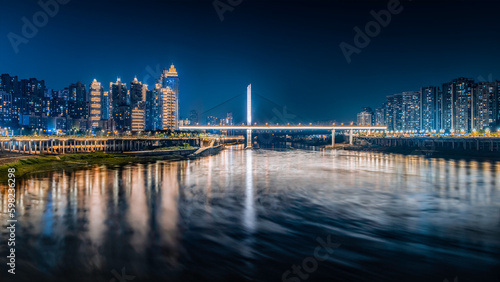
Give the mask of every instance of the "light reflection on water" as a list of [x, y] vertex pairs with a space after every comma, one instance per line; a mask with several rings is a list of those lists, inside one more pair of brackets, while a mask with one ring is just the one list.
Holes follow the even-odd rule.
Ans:
[[[500, 162], [434, 159], [420, 157], [357, 152], [244, 150], [232, 146], [218, 155], [195, 160], [130, 165], [116, 168], [96, 167], [69, 173], [59, 172], [37, 175], [21, 181], [17, 195], [17, 281], [77, 281], [111, 281], [113, 269], [136, 276], [135, 281], [253, 280], [264, 281], [280, 281], [284, 272], [313, 254], [317, 238], [331, 234], [341, 245], [327, 261], [321, 262], [309, 281], [368, 280], [372, 281], [413, 280], [443, 281], [445, 277], [478, 280], [488, 276], [492, 282], [499, 278], [500, 228]], [[1, 225], [0, 263], [5, 266], [7, 205], [6, 187], [2, 186], [0, 197]]]

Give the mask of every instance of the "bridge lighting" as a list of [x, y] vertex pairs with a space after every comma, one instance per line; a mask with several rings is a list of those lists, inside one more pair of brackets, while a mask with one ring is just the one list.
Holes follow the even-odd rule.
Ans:
[[251, 125], [252, 120], [251, 109], [251, 85], [250, 83], [247, 87], [247, 125]]

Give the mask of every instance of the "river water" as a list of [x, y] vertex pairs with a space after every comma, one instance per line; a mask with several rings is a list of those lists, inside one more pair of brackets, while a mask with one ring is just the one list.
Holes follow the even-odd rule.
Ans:
[[38, 174], [19, 181], [17, 194], [16, 275], [7, 274], [7, 198], [5, 185], [1, 186], [0, 281], [317, 281], [454, 281], [500, 281], [500, 161], [449, 160], [375, 153], [293, 150], [245, 150], [240, 147], [230, 147], [218, 155], [194, 160], [129, 165], [120, 167], [96, 167], [70, 172], [57, 172]]

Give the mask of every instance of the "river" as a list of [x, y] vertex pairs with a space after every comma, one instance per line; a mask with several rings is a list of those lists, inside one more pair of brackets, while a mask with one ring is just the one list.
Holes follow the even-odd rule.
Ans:
[[94, 167], [71, 172], [56, 172], [36, 174], [18, 181], [16, 227], [16, 275], [7, 274], [7, 196], [5, 183], [1, 186], [0, 281], [294, 281], [455, 281], [500, 281], [500, 162], [433, 158], [344, 151], [272, 150], [245, 150], [235, 145], [217, 155], [193, 160], [128, 165], [119, 167]]

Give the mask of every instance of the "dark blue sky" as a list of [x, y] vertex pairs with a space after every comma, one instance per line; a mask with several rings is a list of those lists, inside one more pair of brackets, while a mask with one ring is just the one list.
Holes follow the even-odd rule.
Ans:
[[[0, 19], [0, 72], [13, 74], [23, 78], [34, 77], [45, 80], [48, 87], [59, 89], [79, 80], [88, 85], [94, 78], [103, 83], [105, 90], [118, 76], [128, 83], [135, 76], [144, 81], [157, 66], [168, 67], [173, 61], [180, 75], [180, 96], [181, 116], [186, 117], [192, 108], [202, 112], [238, 94], [244, 94], [248, 83], [252, 83], [255, 95], [262, 95], [302, 117], [303, 121], [316, 120], [351, 121], [362, 106], [378, 106], [389, 94], [416, 89], [425, 85], [437, 85], [460, 76], [475, 78], [500, 78], [500, 40], [499, 1], [401, 1], [402, 12], [392, 16], [391, 20], [360, 54], [353, 54], [349, 65], [339, 47], [340, 42], [353, 43], [355, 25], [362, 28], [373, 19], [369, 11], [385, 9], [390, 1], [271, 1], [243, 0], [233, 11], [224, 13], [224, 21], [220, 20], [212, 1], [183, 1], [72, 0], [60, 6], [57, 14], [31, 38], [18, 46], [19, 52], [15, 53], [7, 35], [11, 32], [22, 36], [22, 16], [32, 21], [33, 15], [43, 9], [34, 1], [13, 1], [1, 0]], [[239, 97], [219, 112], [234, 111], [237, 120], [243, 119], [244, 99]], [[281, 114], [283, 109], [257, 98], [255, 102], [256, 111], [266, 112], [265, 118], [277, 117], [272, 111], [275, 106]], [[151, 85], [154, 79], [150, 78], [146, 82]]]

